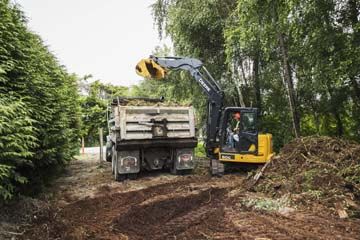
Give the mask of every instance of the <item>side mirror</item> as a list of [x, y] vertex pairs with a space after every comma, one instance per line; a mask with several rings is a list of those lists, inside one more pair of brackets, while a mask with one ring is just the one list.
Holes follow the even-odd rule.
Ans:
[[136, 66], [136, 73], [140, 76], [147, 78], [163, 79], [165, 77], [166, 73], [166, 69], [162, 67], [154, 61], [151, 59], [142, 59]]

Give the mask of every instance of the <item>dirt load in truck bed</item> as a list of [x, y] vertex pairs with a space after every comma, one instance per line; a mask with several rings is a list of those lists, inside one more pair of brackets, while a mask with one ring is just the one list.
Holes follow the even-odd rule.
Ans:
[[[206, 159], [198, 159], [194, 175], [177, 176], [162, 172], [141, 173], [137, 180], [121, 182], [112, 181], [110, 164], [104, 163], [102, 167], [98, 166], [97, 156], [85, 155], [72, 162], [62, 177], [52, 186], [51, 190], [36, 200], [36, 204], [16, 204], [11, 211], [4, 211], [15, 215], [27, 214], [27, 218], [19, 218], [18, 223], [13, 219], [8, 219], [8, 225], [3, 225], [4, 231], [0, 231], [0, 239], [144, 239], [267, 239], [360, 239], [360, 219], [352, 216], [343, 219], [329, 210], [326, 201], [316, 200], [300, 203], [294, 202], [291, 187], [302, 183], [292, 183], [292, 178], [307, 169], [308, 160], [303, 160], [296, 156], [303, 153], [306, 158], [314, 159], [308, 156], [328, 156], [336, 162], [326, 162], [340, 168], [345, 165], [336, 161], [342, 158], [349, 160], [348, 168], [354, 160], [355, 162], [358, 145], [334, 139], [321, 138], [316, 140], [311, 138], [295, 141], [286, 146], [280, 156], [295, 157], [293, 162], [277, 159], [269, 167], [254, 188], [260, 187], [269, 182], [270, 170], [276, 174], [284, 173], [287, 178], [280, 183], [290, 185], [281, 185], [278, 191], [274, 190], [261, 192], [248, 191], [247, 186], [250, 180], [250, 173], [239, 170], [235, 173], [227, 174], [221, 178], [210, 177], [206, 170], [208, 163]], [[330, 185], [319, 183], [320, 188], [328, 190], [334, 189], [341, 194], [351, 194], [336, 181]], [[303, 194], [305, 187], [294, 188], [294, 195]], [[315, 201], [318, 207], [317, 211], [313, 211]], [[288, 164], [289, 174], [284, 170]], [[335, 151], [335, 155], [330, 155], [330, 150]], [[296, 141], [304, 141], [304, 145]], [[338, 145], [342, 150], [338, 152]], [[13, 228], [8, 227], [13, 223]], [[0, 212], [2, 218], [4, 212]], [[279, 169], [275, 168], [277, 163]], [[27, 210], [23, 211], [24, 206]]]
[[169, 107], [186, 106], [190, 106], [191, 104], [180, 103], [171, 101], [165, 100], [161, 98], [155, 99], [157, 98], [144, 98], [138, 97], [132, 98], [120, 97], [118, 98], [114, 98], [112, 102], [113, 105], [117, 105], [118, 103], [122, 106], [165, 106]]

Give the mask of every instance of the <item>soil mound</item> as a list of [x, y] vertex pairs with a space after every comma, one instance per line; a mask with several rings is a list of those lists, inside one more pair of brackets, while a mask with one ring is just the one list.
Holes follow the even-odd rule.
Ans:
[[281, 196], [285, 194], [297, 194], [298, 200], [308, 203], [312, 203], [305, 200], [317, 200], [329, 207], [338, 208], [337, 206], [352, 208], [355, 215], [359, 216], [360, 194], [360, 144], [335, 138], [325, 137], [315, 137], [313, 136], [296, 139], [283, 147], [279, 154], [267, 167], [262, 177], [254, 188], [257, 191], [263, 192], [277, 196]]

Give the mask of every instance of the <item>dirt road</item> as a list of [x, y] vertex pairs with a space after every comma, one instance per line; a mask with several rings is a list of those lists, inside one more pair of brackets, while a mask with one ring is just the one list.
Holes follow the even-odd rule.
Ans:
[[344, 219], [321, 212], [308, 211], [304, 209], [299, 209], [285, 198], [275, 200], [255, 193], [247, 192], [243, 186], [247, 173], [229, 174], [221, 178], [212, 178], [206, 174], [202, 174], [183, 176], [174, 176], [164, 172], [143, 174], [136, 180], [120, 183], [113, 181], [111, 174], [111, 166], [105, 162], [102, 168], [98, 166], [96, 155], [85, 155], [72, 162], [63, 176], [53, 184], [52, 190], [30, 207], [36, 206], [36, 211], [31, 212], [27, 224], [23, 224], [17, 231], [10, 231], [1, 236], [10, 239], [259, 239], [360, 239], [360, 221], [356, 219]]

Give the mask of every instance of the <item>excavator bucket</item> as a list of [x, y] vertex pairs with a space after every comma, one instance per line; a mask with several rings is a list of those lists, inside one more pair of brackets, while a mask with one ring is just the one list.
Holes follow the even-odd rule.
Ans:
[[136, 66], [136, 73], [141, 76], [147, 78], [163, 79], [165, 77], [166, 73], [166, 69], [165, 69], [159, 65], [154, 61], [151, 59], [142, 59]]

